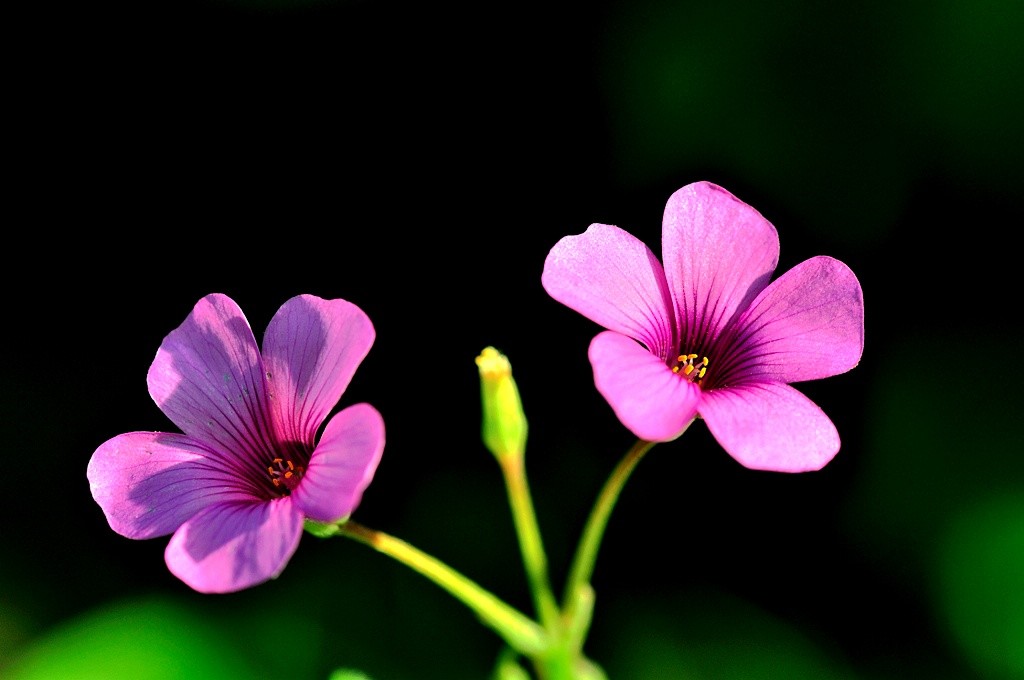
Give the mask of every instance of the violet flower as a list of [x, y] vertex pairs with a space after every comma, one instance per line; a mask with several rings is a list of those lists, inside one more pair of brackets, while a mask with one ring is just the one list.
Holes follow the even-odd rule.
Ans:
[[374, 341], [375, 331], [367, 315], [351, 302], [301, 295], [286, 301], [268, 324], [261, 353], [248, 322], [235, 302], [225, 295], [211, 294], [201, 299], [181, 326], [166, 336], [147, 374], [150, 396], [182, 433], [132, 432], [115, 436], [96, 449], [86, 471], [93, 495], [114, 532], [136, 540], [173, 534], [164, 554], [169, 570], [199, 592], [231, 592], [252, 586], [278, 576], [296, 550], [307, 518], [321, 523], [344, 519], [356, 508], [379, 463], [384, 445], [384, 423], [378, 411], [366, 403], [349, 406], [330, 418], [317, 439], [318, 431], [340, 398]]
[[841, 261], [823, 256], [807, 259], [769, 284], [780, 254], [777, 230], [760, 213], [717, 185], [700, 181], [681, 188], [670, 197], [664, 215], [662, 238], [664, 266], [644, 243], [616, 226], [592, 224], [585, 233], [562, 238], [551, 250], [545, 261], [541, 284], [552, 297], [607, 329], [593, 339], [588, 350], [596, 385], [621, 422], [639, 438], [657, 443], [678, 438], [696, 417], [701, 417], [722, 447], [746, 468], [793, 472], [821, 469], [841, 447], [837, 430], [825, 412], [790, 384], [845, 373], [860, 362], [864, 342], [863, 293], [855, 274]]

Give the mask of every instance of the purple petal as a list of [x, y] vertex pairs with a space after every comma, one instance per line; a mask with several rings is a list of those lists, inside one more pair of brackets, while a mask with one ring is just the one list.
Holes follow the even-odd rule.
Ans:
[[747, 337], [746, 343], [755, 364], [748, 373], [787, 383], [828, 377], [851, 370], [861, 359], [864, 343], [864, 317], [862, 289], [854, 273], [844, 263], [829, 257], [820, 256], [804, 261], [775, 281], [755, 300], [743, 319], [741, 332]]
[[252, 499], [253, 495], [219, 457], [205, 449], [196, 441], [179, 434], [144, 432], [121, 434], [107, 441], [96, 450], [89, 462], [87, 473], [93, 497], [102, 509], [112, 530], [126, 537], [136, 539], [146, 539], [169, 534], [209, 505], [223, 501]]
[[148, 379], [150, 394], [164, 413], [185, 433], [241, 461], [240, 466], [261, 470], [264, 465], [259, 452], [269, 450], [272, 434], [266, 403], [265, 372], [250, 326], [236, 303], [225, 295], [211, 294], [201, 299], [183, 323], [165, 338], [149, 370]]
[[767, 284], [778, 263], [779, 241], [776, 229], [754, 209], [720, 187], [705, 181], [682, 187], [670, 197], [664, 213], [662, 245], [666, 276], [680, 316], [679, 323], [684, 335], [678, 351], [683, 352], [696, 345], [698, 338], [714, 338], [735, 313], [742, 311]]
[[590, 343], [589, 356], [593, 367], [596, 387], [608, 402], [623, 425], [641, 439], [660, 442], [669, 441], [681, 435], [695, 416], [700, 396], [700, 388], [676, 374], [660, 359], [626, 336], [606, 330], [598, 335]]
[[206, 593], [223, 593], [237, 591], [263, 582], [279, 575], [297, 548], [303, 530], [303, 517], [288, 497], [268, 502], [222, 503], [211, 506], [181, 526], [170, 540], [165, 552], [165, 560], [170, 571], [195, 590]]
[[368, 404], [357, 404], [344, 409], [330, 420], [311, 458], [307, 472], [290, 498], [307, 518], [323, 522], [333, 522], [351, 514], [361, 500], [363, 492], [372, 479], [382, 454], [385, 440], [384, 422], [378, 411]]
[[542, 275], [542, 285], [551, 297], [605, 328], [636, 339], [645, 344], [651, 352], [663, 358], [676, 351], [672, 306], [662, 265], [644, 243], [618, 227], [594, 223], [582, 234], [563, 237], [551, 250], [546, 258]]
[[312, 447], [317, 429], [337, 403], [350, 382], [357, 368], [369, 351], [375, 339], [375, 331], [368, 316], [354, 304], [341, 299], [325, 300], [309, 294], [291, 298], [281, 307], [268, 326], [263, 343], [263, 357], [266, 365], [279, 434], [282, 439], [302, 442]]
[[840, 440], [834, 424], [819, 407], [795, 389], [785, 384], [762, 383], [705, 392], [700, 408], [701, 415], [719, 444], [736, 460], [748, 468], [784, 472], [798, 472], [818, 470], [831, 460], [839, 450]]

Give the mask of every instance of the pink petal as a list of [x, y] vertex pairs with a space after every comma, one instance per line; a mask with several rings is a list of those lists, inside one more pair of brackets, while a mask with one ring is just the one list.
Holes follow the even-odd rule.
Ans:
[[775, 281], [756, 299], [743, 319], [741, 332], [747, 336], [746, 345], [752, 349], [756, 363], [751, 374], [764, 376], [774, 381], [793, 382], [824, 378], [848, 371], [859, 363], [864, 347], [864, 317], [862, 289], [854, 273], [844, 263], [829, 257], [820, 256], [804, 261]]
[[219, 456], [205, 449], [196, 441], [179, 434], [144, 432], [121, 434], [107, 441], [95, 451], [88, 464], [87, 473], [93, 497], [103, 510], [109, 524], [114, 531], [129, 538], [144, 539], [169, 534], [209, 505], [223, 501], [253, 499], [253, 494]]
[[357, 404], [344, 409], [330, 420], [311, 458], [307, 472], [290, 497], [307, 518], [323, 522], [333, 522], [350, 515], [361, 500], [363, 492], [372, 479], [383, 452], [385, 439], [384, 422], [378, 411], [368, 404]]
[[681, 338], [680, 351], [685, 351], [700, 337], [714, 338], [737, 311], [742, 311], [767, 284], [778, 263], [779, 241], [776, 229], [753, 208], [718, 186], [707, 182], [699, 182], [682, 187], [670, 197], [664, 213], [662, 245], [665, 270], [680, 318], [679, 324], [686, 336]]
[[249, 324], [234, 301], [222, 294], [211, 294], [201, 299], [184, 322], [164, 339], [150, 368], [147, 378], [151, 395], [163, 412], [185, 433], [237, 458], [243, 467], [263, 468], [259, 453], [270, 448], [267, 442], [273, 441], [268, 415], [263, 364]]
[[795, 389], [785, 384], [762, 383], [708, 391], [704, 394], [700, 408], [701, 415], [719, 444], [736, 460], [748, 468], [784, 472], [798, 472], [818, 470], [831, 460], [839, 450], [840, 440], [834, 424], [819, 407]]
[[551, 250], [546, 258], [542, 275], [542, 285], [551, 297], [605, 328], [618, 332], [644, 343], [651, 352], [663, 358], [676, 351], [671, 302], [662, 265], [644, 243], [618, 227], [594, 223], [582, 234], [563, 237]]
[[301, 295], [288, 300], [271, 320], [264, 337], [263, 352], [277, 425], [281, 439], [302, 442], [311, 447], [318, 428], [339, 400], [374, 341], [375, 331], [367, 315], [354, 304], [340, 299], [326, 300], [310, 295]]
[[195, 590], [206, 593], [227, 593], [256, 585], [279, 575], [297, 548], [303, 530], [303, 517], [288, 497], [268, 502], [222, 503], [211, 506], [181, 526], [170, 540], [165, 552], [165, 560], [170, 571]]
[[695, 416], [700, 397], [700, 388], [676, 374], [660, 359], [626, 336], [606, 330], [598, 335], [590, 343], [589, 356], [593, 367], [596, 387], [608, 402], [623, 425], [641, 439], [660, 442], [673, 440], [683, 433]]

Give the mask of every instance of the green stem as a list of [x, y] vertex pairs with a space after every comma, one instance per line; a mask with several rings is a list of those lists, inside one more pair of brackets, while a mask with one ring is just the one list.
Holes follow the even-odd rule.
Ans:
[[446, 590], [473, 610], [483, 622], [492, 628], [516, 651], [528, 657], [536, 657], [544, 653], [549, 647], [548, 634], [533, 621], [472, 581], [433, 557], [399, 539], [382, 532], [370, 529], [350, 520], [338, 525], [338, 533], [363, 543], [415, 570]]
[[525, 465], [523, 456], [508, 455], [499, 457], [515, 525], [517, 532], [525, 568], [536, 607], [542, 624], [553, 635], [557, 635], [560, 627], [559, 610], [551, 588], [547, 568], [547, 561], [525, 473]]
[[647, 451], [654, 447], [654, 442], [638, 440], [619, 463], [605, 484], [597, 499], [589, 517], [576, 552], [564, 593], [565, 618], [570, 621], [576, 621], [577, 595], [585, 585], [589, 585], [598, 552], [608, 520], [623, 487], [635, 467]]

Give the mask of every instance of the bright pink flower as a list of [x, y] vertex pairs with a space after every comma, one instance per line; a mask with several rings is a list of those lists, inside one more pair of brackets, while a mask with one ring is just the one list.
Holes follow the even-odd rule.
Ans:
[[716, 439], [731, 456], [748, 468], [793, 472], [819, 469], [834, 457], [841, 443], [835, 426], [819, 407], [789, 384], [845, 373], [859, 363], [864, 346], [863, 293], [855, 274], [843, 263], [824, 255], [806, 260], [769, 284], [778, 261], [779, 243], [776, 228], [751, 207], [716, 185], [700, 182], [683, 187], [670, 197], [664, 215], [662, 239], [664, 266], [646, 245], [618, 227], [593, 223], [585, 233], [562, 238], [547, 255], [542, 278], [543, 287], [554, 298], [605, 328], [590, 344], [589, 353], [597, 387], [622, 423], [639, 438], [660, 443], [678, 438], [696, 417], [702, 417]]
[[159, 407], [183, 433], [132, 432], [109, 439], [92, 454], [87, 473], [93, 495], [114, 531], [133, 540], [173, 534], [164, 554], [169, 570], [198, 592], [232, 592], [277, 577], [297, 548], [306, 518], [329, 523], [347, 517], [357, 506], [378, 465], [384, 446], [384, 424], [379, 412], [367, 404], [351, 405], [330, 418], [317, 441], [317, 432], [339, 400], [376, 337], [366, 313], [350, 302], [303, 295], [288, 300], [268, 324], [261, 353], [246, 318], [233, 300], [218, 293], [201, 298], [183, 324], [165, 338], [148, 372], [149, 392]]

